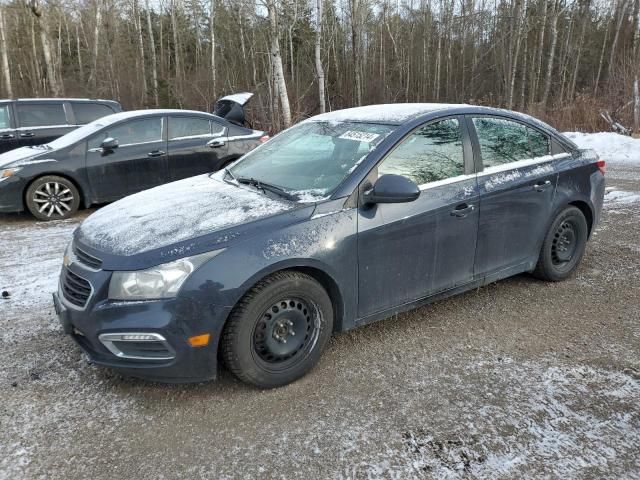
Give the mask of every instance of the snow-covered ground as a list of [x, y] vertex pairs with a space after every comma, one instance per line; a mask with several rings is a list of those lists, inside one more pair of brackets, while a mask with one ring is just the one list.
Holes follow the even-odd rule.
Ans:
[[636, 163], [640, 164], [640, 139], [635, 139], [631, 137], [622, 135], [612, 132], [587, 133], [575, 132], [565, 132], [564, 134], [581, 148], [587, 148], [595, 150], [605, 161], [615, 163]]

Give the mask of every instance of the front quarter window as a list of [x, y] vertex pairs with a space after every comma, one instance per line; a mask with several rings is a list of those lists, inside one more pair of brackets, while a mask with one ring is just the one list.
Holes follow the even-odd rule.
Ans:
[[304, 122], [281, 133], [262, 146], [244, 156], [230, 171], [235, 178], [249, 178], [272, 184], [284, 189], [301, 198], [307, 198], [312, 195], [320, 197], [329, 195], [378, 144], [393, 130], [394, 126], [367, 123], [316, 121]]

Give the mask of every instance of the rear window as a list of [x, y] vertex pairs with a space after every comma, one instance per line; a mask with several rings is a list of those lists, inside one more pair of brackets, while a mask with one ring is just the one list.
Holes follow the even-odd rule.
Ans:
[[169, 116], [169, 140], [199, 136], [207, 136], [211, 134], [211, 127], [209, 119], [194, 117], [177, 117]]
[[20, 126], [25, 127], [54, 126], [63, 125], [67, 124], [64, 108], [62, 103], [45, 103], [41, 104], [35, 103], [26, 104], [16, 103], [16, 107]]
[[101, 104], [83, 103], [74, 103], [72, 106], [75, 116], [77, 124], [83, 125], [105, 116], [113, 114], [114, 112], [110, 107]]
[[9, 106], [7, 105], [0, 105], [0, 129], [5, 129], [10, 128], [9, 110]]

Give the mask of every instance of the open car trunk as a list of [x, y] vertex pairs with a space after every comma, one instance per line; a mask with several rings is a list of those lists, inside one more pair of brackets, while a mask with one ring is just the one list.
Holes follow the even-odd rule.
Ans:
[[213, 114], [226, 119], [232, 123], [242, 126], [247, 126], [244, 106], [250, 101], [254, 94], [247, 92], [243, 92], [225, 96], [217, 101], [214, 107]]

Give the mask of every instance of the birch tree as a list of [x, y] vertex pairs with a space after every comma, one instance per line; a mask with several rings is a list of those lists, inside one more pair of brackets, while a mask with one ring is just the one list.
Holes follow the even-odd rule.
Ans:
[[6, 37], [6, 30], [3, 12], [4, 7], [0, 5], [0, 51], [2, 63], [3, 76], [5, 91], [8, 98], [12, 98], [14, 97], [11, 79], [11, 73], [8, 56], [8, 47]]
[[277, 90], [277, 95], [280, 101], [280, 105], [282, 113], [283, 124], [286, 129], [291, 125], [291, 113], [286, 83], [285, 79], [279, 40], [279, 36], [280, 32], [279, 28], [278, 13], [276, 2], [278, 0], [267, 0], [266, 6], [268, 11], [270, 30], [270, 49], [271, 61], [274, 72], [274, 85]]

